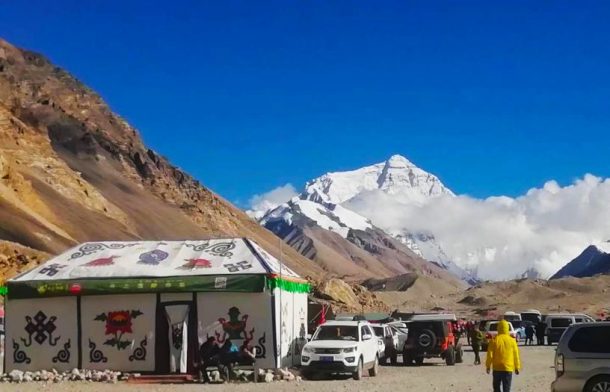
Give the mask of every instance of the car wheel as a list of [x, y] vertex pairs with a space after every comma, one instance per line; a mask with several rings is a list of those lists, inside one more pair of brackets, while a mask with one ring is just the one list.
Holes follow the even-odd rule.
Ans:
[[447, 350], [445, 356], [446, 364], [449, 366], [454, 366], [455, 364], [456, 358], [456, 354], [453, 346], [450, 346]]
[[456, 363], [463, 363], [463, 349], [461, 345], [458, 345], [456, 348], [456, 353], [455, 357], [456, 359]]
[[383, 367], [384, 366], [387, 364], [387, 359], [388, 355], [387, 354], [385, 355], [380, 359], [380, 363]]
[[412, 366], [413, 364], [413, 359], [412, 355], [406, 352], [403, 352], [403, 365], [408, 366]]
[[361, 380], [363, 375], [363, 363], [362, 358], [360, 358], [358, 363], [356, 372], [353, 373], [353, 379], [356, 380]]
[[586, 392], [610, 392], [610, 376], [600, 376], [594, 378], [588, 382], [584, 390]]
[[375, 360], [373, 366], [370, 370], [369, 368], [369, 376], [371, 377], [375, 377], [378, 375], [379, 371], [379, 360], [377, 356], [376, 355]]
[[421, 366], [422, 365], [424, 361], [424, 357], [419, 357], [415, 359], [415, 363], [417, 366]]

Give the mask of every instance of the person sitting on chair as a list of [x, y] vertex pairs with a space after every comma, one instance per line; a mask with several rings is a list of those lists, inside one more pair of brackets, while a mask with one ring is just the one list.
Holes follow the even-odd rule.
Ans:
[[219, 349], [214, 336], [210, 336], [200, 347], [199, 352], [200, 362], [199, 369], [200, 379], [205, 383], [210, 383], [211, 381], [207, 373], [207, 367], [212, 366], [218, 366], [218, 355]]

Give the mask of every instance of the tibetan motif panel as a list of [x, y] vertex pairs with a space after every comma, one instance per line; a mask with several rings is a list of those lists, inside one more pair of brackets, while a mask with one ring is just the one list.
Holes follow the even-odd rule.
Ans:
[[245, 344], [256, 349], [257, 363], [260, 367], [274, 368], [275, 364], [273, 341], [272, 298], [268, 293], [249, 293], [245, 295], [241, 293], [197, 293], [198, 331], [199, 344], [203, 343], [209, 336], [216, 336], [217, 340], [221, 344], [229, 339], [238, 348]]
[[156, 299], [155, 294], [138, 294], [136, 295], [111, 295], [83, 297], [81, 302], [83, 362], [83, 367], [89, 369], [111, 369], [123, 371], [154, 371]]
[[47, 369], [68, 370], [78, 366], [77, 340], [76, 297], [63, 297], [58, 298], [12, 300], [7, 301], [6, 310], [7, 318], [5, 346], [5, 357], [7, 370], [17, 369], [24, 370], [38, 370]]

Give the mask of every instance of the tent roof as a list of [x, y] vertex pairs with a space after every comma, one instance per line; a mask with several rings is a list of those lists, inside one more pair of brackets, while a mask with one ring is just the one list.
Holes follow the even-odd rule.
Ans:
[[281, 275], [285, 278], [295, 278], [300, 280], [298, 275], [283, 264], [280, 272], [280, 262], [253, 241], [246, 238], [227, 238], [192, 241], [148, 241], [126, 242], [90, 242], [79, 245], [51, 259], [38, 267], [10, 280], [15, 283], [30, 281], [57, 281], [112, 278], [151, 278], [242, 275]]

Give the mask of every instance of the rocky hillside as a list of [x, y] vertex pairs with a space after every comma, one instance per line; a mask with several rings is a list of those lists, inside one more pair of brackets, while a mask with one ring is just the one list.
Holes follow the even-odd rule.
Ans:
[[537, 309], [544, 313], [567, 312], [584, 312], [596, 317], [602, 313], [606, 315], [610, 314], [610, 305], [607, 300], [610, 296], [610, 275], [600, 275], [595, 277], [585, 278], [575, 278], [571, 277], [553, 280], [531, 279], [522, 279], [498, 282], [487, 282], [478, 284], [465, 290], [439, 290], [430, 286], [424, 279], [419, 279], [405, 292], [376, 292], [376, 297], [388, 304], [391, 308], [406, 311], [417, 311], [446, 310], [476, 318], [489, 317], [497, 317], [507, 311], [522, 311], [528, 309]]
[[420, 257], [403, 244], [373, 225], [365, 218], [339, 205], [327, 204], [296, 198], [270, 211], [259, 222], [280, 237], [306, 257], [311, 259], [331, 273], [342, 275], [345, 279], [360, 280], [367, 278], [385, 278], [410, 273], [427, 276], [437, 280], [439, 285], [447, 284], [457, 288], [463, 285], [458, 279], [443, 268]]
[[[208, 189], [153, 150], [144, 145], [137, 130], [111, 111], [107, 104], [93, 91], [39, 54], [17, 48], [0, 39], [0, 238], [43, 252], [54, 254], [80, 242], [91, 240], [166, 239], [186, 239], [216, 236], [248, 236], [279, 257], [279, 239], [252, 220], [244, 213]], [[303, 275], [319, 277], [324, 273], [317, 265], [286, 245], [283, 252], [286, 263]], [[16, 271], [6, 268], [8, 274]]]

